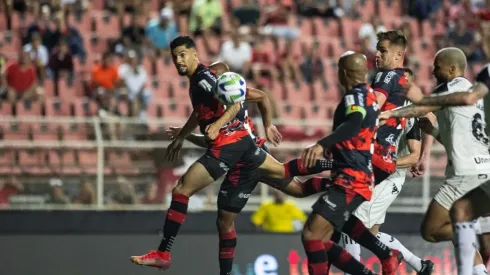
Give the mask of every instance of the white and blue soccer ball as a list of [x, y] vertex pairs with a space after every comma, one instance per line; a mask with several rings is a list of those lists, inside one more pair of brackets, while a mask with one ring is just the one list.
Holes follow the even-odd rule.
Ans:
[[240, 75], [236, 73], [232, 72], [223, 73], [218, 79], [216, 86], [214, 90], [215, 96], [221, 103], [227, 106], [233, 105], [238, 102], [244, 101], [246, 97], [246, 82], [244, 78]]

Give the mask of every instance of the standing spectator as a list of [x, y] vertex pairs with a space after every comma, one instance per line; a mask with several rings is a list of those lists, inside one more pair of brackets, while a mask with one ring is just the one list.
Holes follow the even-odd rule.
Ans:
[[96, 194], [95, 189], [93, 184], [87, 181], [84, 181], [81, 186], [80, 193], [75, 197], [73, 201], [74, 203], [90, 205], [95, 204], [96, 200]]
[[196, 0], [193, 5], [191, 11], [189, 22], [189, 28], [190, 32], [194, 34], [194, 36], [202, 36], [205, 48], [208, 53], [215, 54], [209, 45], [209, 40], [212, 34], [221, 35], [222, 29], [221, 23], [222, 19], [223, 8], [220, 0]]
[[70, 203], [70, 199], [69, 198], [65, 193], [63, 187], [63, 182], [59, 179], [57, 178], [53, 178], [49, 180], [49, 183], [51, 187], [51, 191], [49, 199], [48, 199], [47, 203], [52, 204], [66, 204]]
[[112, 55], [109, 53], [104, 53], [102, 57], [102, 61], [100, 65], [95, 65], [92, 71], [92, 87], [94, 92], [94, 96], [99, 99], [100, 108], [107, 111], [114, 111], [115, 107], [115, 91], [119, 83], [118, 71], [117, 67], [113, 65]]
[[258, 230], [262, 230], [268, 232], [284, 233], [297, 231], [301, 228], [297, 225], [298, 221], [302, 223], [306, 222], [306, 214], [291, 201], [286, 201], [283, 193], [277, 190], [273, 190], [274, 201], [270, 202], [266, 202], [262, 203], [257, 211], [252, 214], [252, 223], [256, 226]]
[[153, 19], [149, 21], [146, 27], [146, 35], [151, 47], [155, 52], [157, 56], [163, 56], [166, 61], [170, 62], [170, 51], [169, 44], [172, 39], [178, 36], [177, 26], [175, 22], [172, 9], [167, 7], [167, 8], [162, 9], [159, 19]]
[[59, 96], [59, 82], [61, 74], [67, 74], [67, 83], [71, 86], [73, 82], [74, 72], [73, 58], [69, 50], [67, 42], [63, 38], [59, 43], [57, 48], [55, 48], [51, 54], [48, 65], [48, 75], [52, 76], [54, 83], [54, 91], [56, 96]]
[[45, 69], [48, 63], [49, 57], [48, 51], [46, 47], [41, 44], [41, 37], [39, 33], [33, 33], [31, 39], [31, 43], [26, 44], [22, 50], [26, 51], [30, 53], [31, 59], [36, 67], [37, 71], [37, 76], [41, 84], [45, 77]]
[[294, 39], [300, 35], [299, 31], [297, 28], [290, 26], [289, 21], [290, 13], [290, 9], [281, 1], [277, 2], [266, 9], [265, 18], [264, 34], [269, 35], [276, 37], [288, 39]]
[[34, 66], [31, 61], [29, 52], [24, 51], [20, 50], [18, 57], [18, 61], [14, 63], [7, 67], [6, 71], [7, 93], [7, 97], [10, 103], [14, 103], [19, 99], [32, 101], [41, 100], [42, 98], [42, 89], [38, 85], [38, 81], [36, 75], [36, 71]]
[[86, 52], [84, 46], [83, 39], [79, 31], [73, 26], [68, 25], [66, 21], [62, 14], [58, 14], [55, 18], [55, 22], [56, 28], [53, 35], [56, 40], [56, 45], [61, 39], [65, 39], [69, 46], [71, 54], [80, 58], [81, 62], [85, 62]]
[[456, 47], [461, 49], [465, 54], [469, 61], [478, 61], [483, 58], [482, 54], [477, 45], [475, 38], [474, 32], [467, 29], [465, 18], [461, 18], [456, 21], [456, 26], [454, 30], [449, 33], [447, 38], [450, 46]]
[[302, 64], [301, 65], [301, 70], [303, 74], [304, 79], [307, 83], [312, 84], [317, 80], [321, 80], [324, 85], [326, 85], [326, 81], [324, 77], [324, 67], [322, 59], [320, 54], [320, 50], [319, 43], [315, 42], [308, 51]]
[[258, 6], [254, 4], [253, 0], [243, 0], [241, 6], [234, 8], [232, 12], [233, 17], [232, 19], [232, 23], [235, 28], [242, 26], [249, 26], [253, 28], [257, 28], [260, 21], [261, 12]]
[[369, 38], [370, 46], [371, 51], [376, 51], [377, 38], [376, 34], [380, 32], [386, 31], [386, 29], [381, 20], [379, 16], [373, 15], [371, 18], [370, 22], [367, 22], [362, 25], [361, 26], [359, 30], [359, 38], [360, 40], [364, 40], [365, 38]]
[[225, 63], [229, 66], [231, 71], [241, 74], [243, 73], [243, 70], [247, 63], [249, 63], [252, 59], [252, 48], [249, 43], [242, 40], [239, 34], [236, 31], [232, 33], [232, 40], [224, 42], [221, 47], [220, 55], [219, 59]]
[[126, 57], [126, 63], [119, 65], [118, 74], [122, 82], [122, 88], [120, 94], [126, 100], [129, 102], [131, 113], [135, 117], [137, 114], [140, 119], [144, 120], [146, 116], [146, 111], [151, 99], [151, 90], [147, 87], [148, 81], [148, 76], [143, 66], [139, 64], [139, 62], [135, 51], [129, 51]]
[[283, 78], [293, 80], [298, 86], [300, 82], [300, 78], [301, 74], [299, 64], [299, 56], [293, 55], [292, 45], [292, 41], [288, 40], [286, 44], [285, 48], [279, 55], [277, 59], [278, 61], [278, 66], [281, 71]]

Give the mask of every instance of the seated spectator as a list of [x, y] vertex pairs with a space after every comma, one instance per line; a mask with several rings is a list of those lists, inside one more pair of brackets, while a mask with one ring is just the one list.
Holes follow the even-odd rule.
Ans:
[[71, 203], [69, 198], [65, 193], [63, 187], [63, 183], [60, 179], [56, 178], [49, 179], [49, 183], [51, 187], [51, 191], [50, 196], [47, 202], [49, 204], [67, 204]]
[[146, 111], [151, 99], [151, 90], [147, 87], [148, 81], [148, 76], [143, 66], [139, 64], [139, 62], [135, 51], [129, 51], [126, 57], [126, 63], [120, 65], [118, 71], [118, 75], [122, 83], [122, 88], [119, 93], [123, 100], [127, 100], [129, 103], [132, 116], [137, 116], [141, 119], [144, 120], [146, 116]]
[[7, 58], [4, 54], [0, 53], [0, 99], [4, 98], [6, 97], [7, 89], [6, 73], [7, 61], [8, 60]]
[[45, 77], [45, 69], [48, 63], [49, 58], [49, 54], [47, 48], [41, 44], [41, 37], [39, 33], [33, 33], [31, 39], [31, 43], [26, 44], [22, 49], [30, 53], [31, 59], [36, 67], [39, 81], [42, 82]]
[[216, 35], [221, 35], [222, 31], [222, 18], [223, 8], [220, 0], [196, 0], [192, 6], [191, 13], [189, 19], [189, 31], [196, 36], [202, 36], [205, 48], [208, 53], [215, 54], [209, 45], [209, 41], [210, 37], [213, 33]]
[[478, 27], [478, 16], [475, 16], [476, 9], [475, 11], [472, 6], [471, 0], [463, 0], [450, 6], [448, 13], [448, 16], [450, 27], [454, 27], [457, 23], [458, 19], [462, 18], [466, 20], [467, 29], [475, 31]]
[[145, 38], [145, 29], [140, 23], [140, 19], [138, 15], [134, 14], [131, 17], [130, 25], [125, 27], [122, 31], [121, 37], [128, 37], [133, 45], [136, 46], [142, 46], [144, 42]]
[[278, 66], [284, 78], [293, 80], [299, 86], [301, 71], [300, 73], [299, 62], [300, 64], [299, 56], [293, 54], [292, 45], [292, 41], [288, 39], [285, 49], [279, 54], [277, 59], [278, 61], [277, 67]]
[[232, 14], [233, 15], [232, 22], [233, 26], [236, 28], [240, 26], [246, 26], [257, 27], [259, 23], [261, 14], [260, 10], [258, 6], [254, 4], [253, 0], [242, 0], [242, 5], [233, 9]]
[[149, 9], [148, 11], [149, 6], [148, 1], [134, 0], [115, 0], [113, 4], [115, 7], [118, 18], [120, 28], [122, 29], [124, 25], [124, 13], [127, 12], [133, 14], [140, 14], [146, 16], [148, 15]]
[[102, 61], [99, 65], [95, 65], [92, 71], [92, 79], [91, 77], [93, 92], [93, 96], [99, 100], [100, 108], [103, 110], [108, 111], [115, 112], [115, 97], [116, 89], [119, 84], [119, 80], [118, 71], [117, 67], [113, 65], [113, 61], [111, 53], [104, 53], [102, 57]]
[[465, 18], [461, 18], [456, 21], [456, 26], [454, 30], [448, 33], [448, 37], [447, 38], [450, 46], [459, 48], [464, 52], [470, 62], [478, 61], [483, 59], [482, 53], [478, 47], [475, 38], [475, 33], [467, 29]]
[[63, 74], [66, 74], [67, 83], [71, 86], [73, 81], [74, 74], [74, 70], [73, 59], [71, 54], [69, 50], [67, 42], [63, 39], [58, 43], [58, 47], [53, 50], [50, 57], [48, 65], [48, 75], [52, 77], [54, 82], [55, 95], [59, 97], [59, 81]]
[[297, 28], [290, 26], [289, 22], [289, 18], [290, 12], [287, 6], [281, 2], [272, 5], [266, 9], [265, 18], [265, 25], [263, 30], [264, 34], [287, 39], [293, 39], [299, 36], [299, 31]]
[[368, 67], [368, 71], [367, 78], [370, 83], [372, 79], [373, 79], [377, 71], [375, 63], [376, 56], [376, 52], [371, 49], [371, 44], [370, 37], [366, 37], [362, 40], [361, 41], [360, 50], [359, 52], [365, 55], [367, 59]]
[[84, 181], [81, 186], [80, 193], [75, 197], [73, 201], [74, 203], [90, 205], [96, 203], [96, 194], [95, 189], [93, 184], [87, 181]]
[[[184, 16], [186, 19], [190, 19], [189, 18], [194, 0], [181, 0], [177, 1], [169, 1], [166, 3], [171, 3], [166, 5], [170, 7], [175, 11], [175, 13], [180, 16]], [[187, 30], [179, 30], [182, 32], [187, 32]]]
[[12, 196], [17, 195], [23, 192], [24, 191], [24, 187], [23, 186], [18, 180], [15, 176], [11, 176], [8, 180], [0, 182], [0, 206], [3, 205], [8, 205], [9, 203], [9, 198]]
[[370, 43], [370, 49], [374, 51], [376, 51], [377, 38], [376, 34], [380, 32], [383, 32], [387, 30], [383, 24], [383, 23], [379, 16], [373, 15], [371, 18], [370, 22], [367, 22], [362, 25], [361, 26], [359, 30], [359, 38], [361, 41], [367, 37], [369, 37]]
[[219, 60], [222, 61], [228, 65], [231, 71], [242, 74], [244, 68], [252, 59], [252, 47], [248, 42], [242, 41], [241, 37], [236, 31], [232, 33], [232, 40], [224, 42], [221, 47], [220, 55]]
[[282, 192], [278, 190], [272, 190], [274, 200], [262, 203], [259, 208], [259, 209], [254, 212], [251, 218], [253, 224], [256, 226], [257, 230], [268, 232], [284, 233], [297, 231], [301, 229], [301, 224], [305, 222], [307, 217], [303, 211], [297, 207], [293, 201], [286, 201]]
[[158, 195], [158, 185], [154, 183], [152, 183], [147, 186], [145, 195], [144, 196], [141, 200], [141, 203], [144, 204], [162, 204], [164, 199], [163, 198], [163, 197]]
[[18, 57], [18, 61], [9, 65], [6, 70], [7, 98], [10, 103], [15, 103], [18, 99], [25, 100], [34, 101], [42, 99], [42, 89], [38, 86], [38, 82], [35, 68], [31, 61], [30, 54], [31, 53], [20, 50]]
[[56, 40], [56, 44], [62, 39], [66, 40], [69, 46], [71, 54], [80, 58], [81, 62], [85, 62], [86, 55], [86, 51], [85, 51], [83, 39], [79, 31], [73, 26], [68, 25], [65, 18], [61, 15], [58, 14], [55, 19], [56, 28], [53, 35]]
[[154, 49], [157, 56], [162, 56], [170, 61], [170, 51], [169, 44], [171, 40], [178, 36], [177, 26], [174, 20], [173, 12], [171, 8], [163, 8], [158, 19], [153, 19], [149, 21], [146, 27], [146, 36], [150, 43], [150, 47]]
[[[255, 82], [259, 82], [262, 76], [267, 76], [275, 80], [278, 79], [278, 73], [276, 68], [274, 65], [273, 58], [270, 52], [267, 51], [264, 46], [264, 38], [259, 38], [252, 51], [252, 58], [250, 67], [252, 78]], [[249, 66], [247, 65], [244, 69], [245, 72], [248, 72]]]
[[27, 44], [31, 42], [33, 34], [37, 33], [41, 35], [42, 40], [42, 44], [47, 48], [49, 53], [56, 45], [58, 39], [54, 35], [54, 30], [51, 25], [51, 19], [50, 21], [51, 14], [49, 8], [47, 9], [43, 8], [40, 17], [28, 26], [26, 35], [23, 38], [23, 44]]
[[298, 14], [308, 17], [312, 17], [316, 16], [324, 18], [339, 18], [343, 16], [344, 12], [342, 8], [342, 2], [344, 1], [338, 0], [303, 0], [298, 2]]
[[319, 43], [316, 41], [308, 51], [301, 66], [301, 70], [303, 74], [304, 79], [307, 83], [312, 84], [317, 80], [321, 80], [324, 85], [326, 85], [326, 80], [324, 77], [324, 67], [323, 62], [321, 57]]
[[110, 197], [110, 204], [134, 204], [136, 201], [136, 196], [134, 188], [124, 177], [118, 177], [117, 182], [116, 188], [115, 190]]

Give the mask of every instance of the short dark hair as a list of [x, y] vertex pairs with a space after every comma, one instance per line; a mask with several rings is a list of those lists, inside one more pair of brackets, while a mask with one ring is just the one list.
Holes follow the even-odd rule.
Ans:
[[185, 46], [187, 49], [192, 48], [196, 48], [196, 45], [193, 39], [189, 36], [178, 36], [170, 42], [170, 49], [173, 50], [178, 47], [181, 46]]
[[408, 73], [412, 79], [413, 77], [414, 79], [414, 74], [412, 70], [408, 68], [404, 68], [405, 73]]
[[390, 43], [396, 45], [406, 48], [408, 43], [406, 38], [402, 31], [396, 30], [389, 30], [391, 31], [381, 32], [377, 33], [377, 36], [378, 42], [386, 40], [390, 41]]

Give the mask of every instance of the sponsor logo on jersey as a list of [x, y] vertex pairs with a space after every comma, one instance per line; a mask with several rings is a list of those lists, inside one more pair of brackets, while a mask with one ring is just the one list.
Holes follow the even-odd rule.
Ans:
[[355, 104], [355, 100], [353, 95], [346, 95], [345, 98], [345, 106], [347, 107]]
[[391, 80], [393, 77], [394, 75], [395, 77], [396, 73], [395, 71], [392, 71], [388, 72], [388, 73], [384, 79], [384, 83], [389, 84]]
[[332, 210], [335, 210], [337, 206], [337, 205], [332, 202], [329, 200], [329, 196], [328, 195], [324, 195], [323, 198], [324, 201], [329, 205]]
[[239, 193], [238, 197], [242, 199], [248, 199], [251, 195], [252, 194], [241, 193], [243, 192]]
[[391, 144], [389, 145], [396, 146], [395, 134], [391, 134], [384, 140], [387, 141], [389, 143]]
[[490, 163], [490, 157], [475, 157], [474, 160], [476, 164], [485, 164]]
[[384, 73], [381, 72], [377, 73], [377, 74], [375, 78], [375, 83], [377, 83], [381, 81], [381, 78], [383, 74]]

